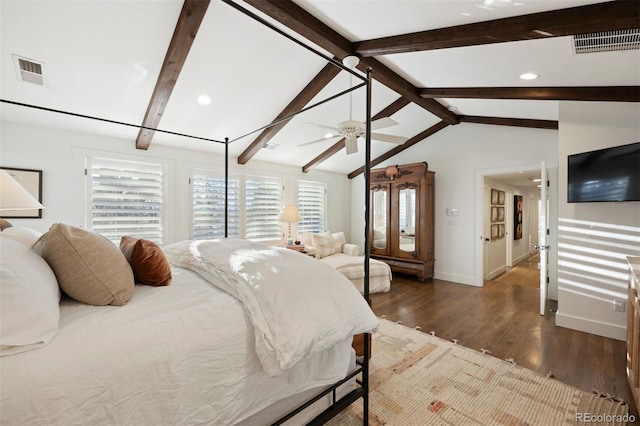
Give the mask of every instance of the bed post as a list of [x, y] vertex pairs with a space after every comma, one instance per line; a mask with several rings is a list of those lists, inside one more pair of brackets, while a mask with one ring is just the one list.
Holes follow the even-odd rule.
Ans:
[[[371, 134], [371, 91], [372, 87], [371, 82], [372, 69], [369, 66], [366, 70], [366, 126], [365, 149], [365, 173], [364, 177], [365, 181], [365, 226], [364, 251], [365, 255], [364, 262], [364, 298], [370, 306], [369, 289], [369, 275], [370, 246], [369, 242], [370, 230], [370, 216], [369, 212], [370, 204], [370, 182]], [[369, 416], [368, 412], [369, 398], [369, 376], [370, 334], [366, 333], [364, 337], [364, 342], [363, 353], [364, 357], [362, 381], [363, 381], [363, 424], [367, 426]]]
[[228, 238], [228, 182], [229, 178], [228, 174], [229, 152], [228, 153], [229, 147], [229, 139], [228, 136], [225, 140], [225, 195], [224, 200], [225, 198], [224, 219], [224, 238]]

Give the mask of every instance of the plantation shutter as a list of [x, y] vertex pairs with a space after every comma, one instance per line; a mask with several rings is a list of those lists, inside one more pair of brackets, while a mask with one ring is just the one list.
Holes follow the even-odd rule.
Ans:
[[127, 235], [152, 241], [162, 245], [163, 233], [164, 175], [162, 166], [158, 164], [133, 162], [96, 158], [89, 159], [90, 199], [89, 225], [92, 230], [101, 234], [118, 245], [122, 236]]
[[302, 219], [298, 224], [298, 232], [303, 232], [320, 233], [324, 232], [325, 228], [326, 194], [326, 186], [324, 182], [302, 181], [297, 181], [297, 206]]
[[245, 187], [245, 207], [246, 215], [245, 238], [249, 240], [262, 241], [281, 239], [282, 229], [278, 217], [283, 204], [282, 195], [282, 184], [280, 178], [247, 176]]
[[[191, 179], [191, 187], [193, 208], [192, 215], [193, 239], [198, 240], [224, 238], [225, 204], [225, 177], [212, 176], [205, 172], [193, 171]], [[228, 238], [240, 238], [239, 215], [240, 211], [239, 200], [239, 179], [229, 179], [228, 186]]]

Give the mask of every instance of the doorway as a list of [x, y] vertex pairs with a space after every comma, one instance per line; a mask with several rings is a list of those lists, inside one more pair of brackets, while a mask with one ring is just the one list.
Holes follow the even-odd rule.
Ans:
[[[526, 262], [539, 251], [535, 247], [538, 243], [538, 213], [540, 194], [539, 182], [533, 181], [541, 176], [541, 164], [532, 164], [523, 166], [497, 169], [477, 170], [476, 175], [476, 229], [479, 236], [476, 247], [476, 277], [478, 286], [483, 285], [484, 279], [494, 278], [520, 262]], [[499, 247], [500, 240], [496, 241], [491, 239], [491, 211], [486, 199], [493, 186], [499, 188], [506, 193], [505, 211], [505, 227], [507, 231], [502, 241], [503, 247]], [[557, 241], [557, 208], [554, 201], [548, 210], [549, 223], [547, 228], [550, 232], [552, 250], [547, 252], [549, 259], [549, 286], [544, 289], [550, 299], [557, 300]], [[513, 216], [517, 201], [513, 195], [522, 195], [527, 214], [524, 218], [526, 231], [519, 240], [514, 239], [517, 225]], [[557, 185], [557, 163], [547, 164], [549, 172], [549, 181]], [[493, 255], [494, 263], [489, 271], [492, 244], [499, 249]], [[502, 264], [502, 270], [495, 262], [496, 253]], [[527, 266], [532, 266], [530, 260]]]

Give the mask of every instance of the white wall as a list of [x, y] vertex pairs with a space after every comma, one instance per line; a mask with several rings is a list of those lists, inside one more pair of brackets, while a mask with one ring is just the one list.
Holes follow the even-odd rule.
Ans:
[[[483, 197], [482, 191], [476, 192], [476, 172], [485, 169], [532, 164], [543, 160], [557, 161], [557, 131], [464, 123], [454, 126], [450, 126], [377, 166], [377, 168], [392, 164], [404, 164], [426, 161], [429, 165], [429, 170], [435, 171], [435, 278], [469, 285], [482, 285], [482, 266], [477, 270], [475, 260], [475, 251], [483, 248], [476, 248], [476, 242], [481, 242], [483, 235], [482, 222], [476, 226], [476, 197]], [[364, 203], [364, 178], [360, 175], [352, 180], [351, 239], [361, 244], [364, 240], [364, 223], [363, 219]], [[460, 214], [453, 221], [446, 215], [446, 208], [459, 208]]]
[[[84, 225], [83, 208], [83, 163], [76, 158], [87, 150], [106, 152], [104, 156], [141, 161], [158, 161], [168, 165], [167, 188], [170, 205], [167, 212], [167, 243], [189, 238], [190, 206], [188, 183], [188, 168], [216, 169], [224, 170], [224, 158], [207, 153], [176, 149], [152, 144], [148, 151], [136, 150], [134, 140], [116, 139], [49, 128], [28, 126], [18, 123], [2, 122], [0, 129], [0, 166], [43, 170], [43, 219], [9, 219], [16, 226], [27, 226], [44, 232], [54, 223], [60, 222], [80, 226]], [[327, 225], [328, 230], [350, 232], [350, 217], [348, 209], [351, 188], [345, 175], [314, 170], [303, 174], [299, 168], [255, 161], [241, 167], [234, 158], [230, 162], [230, 172], [276, 175], [284, 177], [285, 187], [285, 204], [295, 203], [295, 180], [325, 181], [329, 186]]]
[[640, 105], [633, 103], [562, 102], [560, 108], [559, 147], [559, 248], [557, 325], [626, 341], [626, 312], [614, 312], [613, 299], [626, 300], [627, 284], [626, 255], [640, 256], [640, 202], [567, 203], [567, 155], [640, 141]]

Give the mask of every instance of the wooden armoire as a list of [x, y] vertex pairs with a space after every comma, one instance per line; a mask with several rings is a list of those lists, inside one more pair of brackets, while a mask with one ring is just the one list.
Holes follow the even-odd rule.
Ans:
[[429, 171], [426, 161], [371, 170], [370, 183], [371, 199], [370, 214], [370, 256], [390, 264], [392, 271], [416, 275], [420, 281], [434, 277], [434, 172]]

